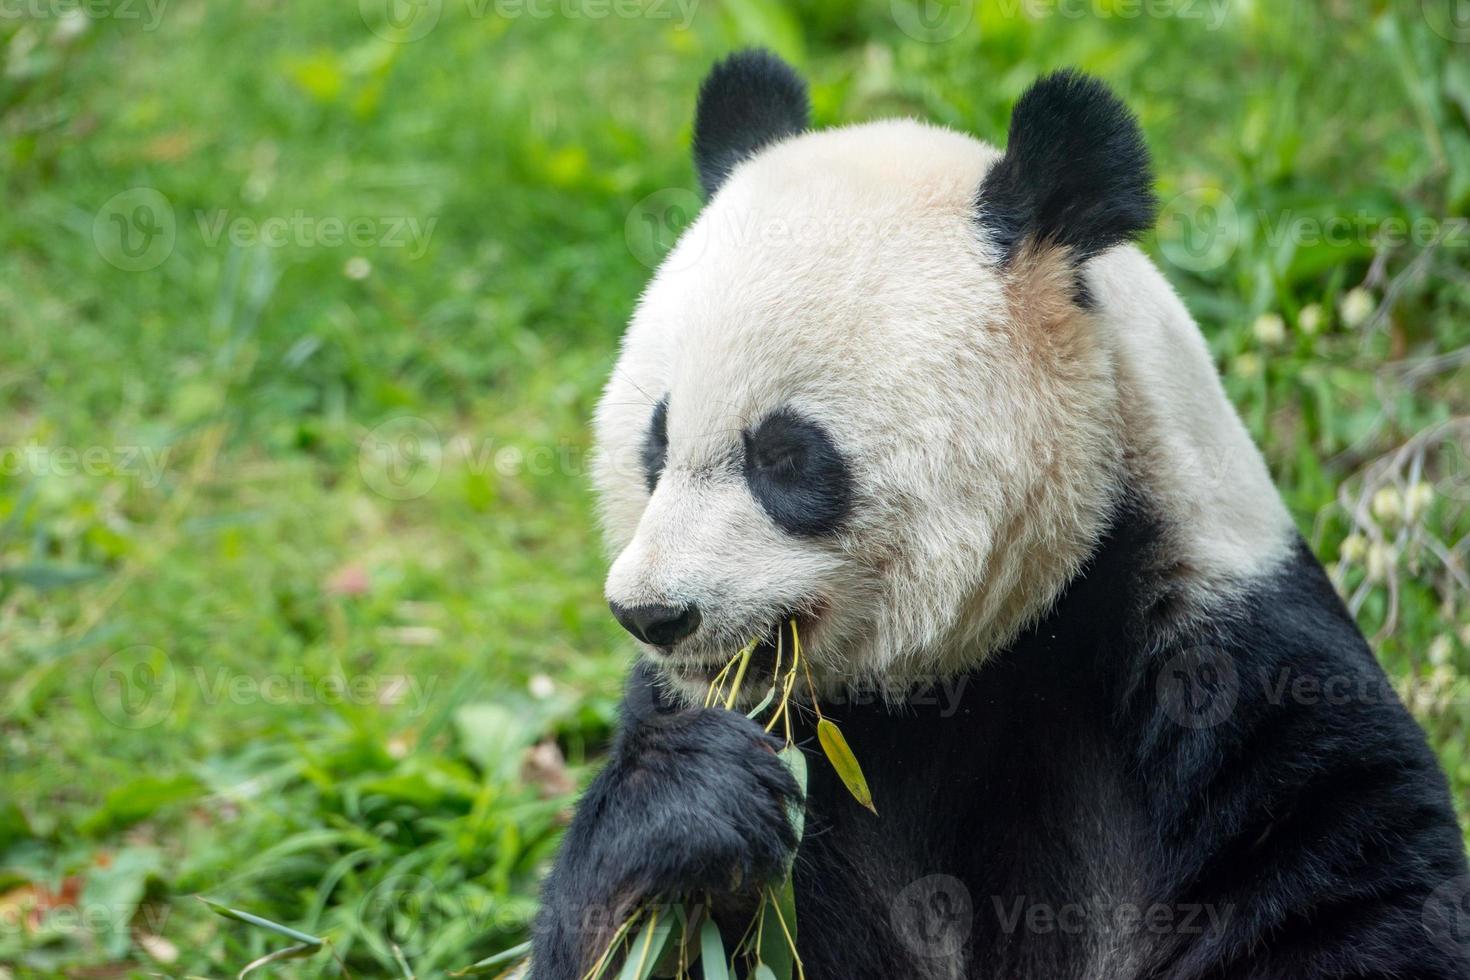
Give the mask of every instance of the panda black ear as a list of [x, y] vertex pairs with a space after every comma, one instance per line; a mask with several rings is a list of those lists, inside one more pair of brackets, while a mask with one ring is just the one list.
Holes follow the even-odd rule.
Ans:
[[1062, 70], [1038, 80], [1022, 96], [1012, 112], [1005, 155], [987, 173], [976, 196], [980, 222], [997, 249], [1002, 265], [1009, 265], [1023, 247], [1066, 247], [1074, 266], [1152, 226], [1156, 209], [1148, 151], [1134, 115], [1102, 82], [1073, 70]]
[[809, 105], [806, 85], [791, 67], [769, 51], [748, 48], [716, 63], [700, 87], [694, 124], [693, 152], [699, 180], [707, 196], [713, 195], [736, 165], [765, 146], [806, 129], [809, 124]]

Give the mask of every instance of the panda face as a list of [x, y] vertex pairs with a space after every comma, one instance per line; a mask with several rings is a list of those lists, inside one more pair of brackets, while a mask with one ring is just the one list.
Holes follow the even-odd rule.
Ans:
[[[675, 681], [694, 694], [742, 646], [793, 617], [814, 667], [845, 679], [892, 677], [896, 660], [928, 672], [935, 647], [956, 628], [987, 574], [993, 549], [1011, 533], [1007, 525], [1068, 439], [1083, 440], [1059, 390], [1048, 394], [1026, 337], [1011, 329], [1005, 292], [973, 224], [971, 197], [996, 152], [956, 134], [908, 122], [801, 136], [773, 148], [735, 171], [671, 255], [640, 302], [597, 414], [598, 482], [613, 562], [605, 590], [613, 609]], [[1081, 465], [1079, 485], [1095, 482]]]
[[[1026, 201], [977, 199], [977, 189], [1006, 162], [999, 152], [966, 136], [913, 122], [884, 122], [807, 134], [792, 117], [791, 79], [760, 57], [723, 81], [719, 67], [701, 94], [695, 140], [700, 176], [712, 198], [666, 259], [639, 303], [595, 417], [596, 480], [612, 562], [605, 592], [615, 614], [678, 688], [695, 698], [738, 649], [760, 637], [769, 658], [782, 624], [794, 618], [811, 665], [822, 680], [888, 686], [964, 667], [965, 650], [989, 650], [1046, 606], [1086, 557], [1116, 496], [1118, 397], [1108, 346], [1091, 330], [1068, 247], [1022, 249], [1013, 262], [1005, 252], [1025, 241], [1064, 241], [1027, 228]], [[717, 131], [727, 117], [758, 131], [741, 135]], [[721, 102], [766, 98], [766, 114]], [[988, 234], [982, 219], [989, 207], [1007, 235]]]

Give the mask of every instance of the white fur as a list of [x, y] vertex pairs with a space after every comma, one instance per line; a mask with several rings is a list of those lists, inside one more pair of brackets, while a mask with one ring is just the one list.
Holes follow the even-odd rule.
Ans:
[[[1001, 276], [975, 221], [972, 198], [998, 151], [964, 135], [910, 121], [891, 121], [805, 134], [772, 146], [737, 168], [668, 257], [639, 303], [596, 416], [597, 482], [613, 562], [606, 593], [621, 604], [697, 602], [704, 625], [673, 651], [677, 660], [720, 662], [791, 606], [822, 608], [815, 634], [804, 637], [819, 673], [833, 680], [881, 683], [960, 670], [1003, 645], [1048, 608], [1094, 547], [1120, 484], [1143, 485], [1173, 521], [1182, 558], [1203, 593], [1250, 578], [1277, 561], [1289, 541], [1290, 523], [1256, 451], [1223, 394], [1198, 330], [1161, 275], [1132, 247], [1120, 247], [1088, 263], [1098, 311], [1087, 315], [1071, 303], [1071, 277], [1062, 256], [1031, 255]], [[776, 529], [745, 486], [740, 465], [740, 431], [787, 404], [826, 425], [854, 471], [858, 499], [845, 531], [832, 540], [802, 540]], [[638, 458], [654, 403], [669, 397], [667, 469], [650, 498]]]

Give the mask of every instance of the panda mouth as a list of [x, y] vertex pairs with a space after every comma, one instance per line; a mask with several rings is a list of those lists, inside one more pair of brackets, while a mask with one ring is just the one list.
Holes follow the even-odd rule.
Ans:
[[[746, 668], [741, 687], [746, 692], [766, 691], [777, 676], [778, 667], [783, 672], [792, 665], [792, 653], [798, 641], [805, 647], [816, 618], [809, 614], [785, 612], [759, 636], [752, 649], [750, 661]], [[734, 659], [727, 657], [713, 662], [669, 662], [668, 667], [678, 680], [686, 683], [709, 686]]]

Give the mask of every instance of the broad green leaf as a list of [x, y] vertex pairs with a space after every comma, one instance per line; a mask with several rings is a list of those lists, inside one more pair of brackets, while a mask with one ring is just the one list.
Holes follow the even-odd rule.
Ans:
[[718, 927], [711, 918], [706, 918], [700, 930], [700, 943], [701, 949], [700, 958], [704, 980], [730, 980], [726, 953]]
[[673, 929], [674, 919], [669, 914], [660, 915], [656, 909], [634, 940], [618, 980], [646, 980], [651, 974]]
[[32, 837], [33, 833], [30, 823], [24, 812], [12, 801], [0, 802], [0, 854], [4, 853], [11, 845]]
[[106, 866], [88, 869], [82, 896], [85, 908], [106, 909], [113, 911], [99, 926], [96, 937], [112, 957], [121, 958], [132, 944], [128, 926], [146, 893], [148, 881], [161, 875], [163, 868], [162, 857], [156, 849], [145, 847], [126, 847], [115, 854]]
[[461, 706], [454, 714], [454, 723], [463, 754], [476, 763], [489, 781], [500, 783], [512, 782], [516, 778], [524, 751], [534, 742], [537, 731], [532, 712], [496, 703], [474, 703]]
[[204, 788], [194, 776], [187, 774], [174, 774], [163, 776], [144, 775], [110, 790], [105, 797], [102, 804], [81, 820], [81, 828], [89, 834], [101, 834], [136, 823], [153, 815], [163, 808], [197, 798]]
[[844, 784], [856, 800], [876, 816], [877, 812], [869, 787], [859, 764], [839, 728], [826, 718], [821, 718], [817, 726], [818, 739], [828, 759]]

